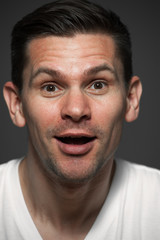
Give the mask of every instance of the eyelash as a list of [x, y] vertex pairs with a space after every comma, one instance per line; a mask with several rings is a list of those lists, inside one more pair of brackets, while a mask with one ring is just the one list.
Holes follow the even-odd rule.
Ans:
[[[42, 87], [42, 88], [48, 92], [52, 92], [56, 92], [58, 89], [58, 87], [54, 84], [46, 84], [46, 85]], [[55, 88], [54, 89], [53, 91], [52, 90], [50, 91], [49, 89], [47, 90], [48, 86], [49, 87]], [[57, 89], [56, 91], [55, 89], [56, 87]]]
[[[88, 86], [87, 89], [88, 93], [95, 94], [104, 94], [108, 85], [108, 83], [106, 81], [102, 80], [96, 80], [92, 81]], [[46, 83], [42, 86], [41, 90], [43, 91], [46, 96], [58, 96], [63, 90], [64, 89], [60, 87], [55, 83], [49, 82], [51, 83]], [[97, 88], [96, 86], [97, 83]]]
[[96, 84], [99, 84], [99, 87], [101, 84], [101, 88], [96, 88], [98, 89], [94, 88], [94, 91], [95, 90], [99, 91], [97, 90], [101, 90], [108, 85], [107, 84], [107, 83], [101, 80], [96, 80], [98, 81], [94, 81], [90, 86], [90, 87], [92, 90], [93, 88], [91, 88], [93, 86]]

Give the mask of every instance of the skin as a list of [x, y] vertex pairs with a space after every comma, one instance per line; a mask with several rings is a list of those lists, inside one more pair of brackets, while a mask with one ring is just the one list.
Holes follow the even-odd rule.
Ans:
[[[4, 85], [4, 94], [12, 120], [17, 126], [22, 127], [27, 123], [29, 138], [28, 152], [19, 169], [21, 185], [25, 200], [31, 215], [43, 239], [84, 239], [95, 220], [101, 208], [108, 193], [114, 174], [114, 155], [120, 140], [124, 118], [129, 122], [137, 118], [139, 110], [139, 103], [142, 89], [139, 78], [135, 76], [131, 79], [129, 88], [125, 89], [122, 64], [115, 51], [115, 43], [111, 37], [103, 34], [79, 34], [72, 37], [47, 37], [32, 40], [29, 44], [27, 50], [28, 62], [23, 73], [23, 89], [20, 97], [16, 87], [10, 81]], [[64, 144], [56, 138], [68, 136], [73, 138], [86, 137], [93, 137], [92, 141], [86, 144]]]

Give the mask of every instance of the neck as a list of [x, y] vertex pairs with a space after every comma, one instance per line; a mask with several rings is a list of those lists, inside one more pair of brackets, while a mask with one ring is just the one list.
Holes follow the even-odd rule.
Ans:
[[66, 184], [63, 182], [57, 180], [57, 178], [49, 179], [44, 173], [34, 159], [29, 158], [25, 158], [21, 163], [19, 171], [20, 175], [20, 180], [25, 201], [29, 211], [35, 223], [41, 221], [46, 220], [50, 222], [54, 225], [54, 228], [62, 229], [66, 224], [70, 226], [71, 229], [75, 228], [80, 229], [85, 232], [88, 232], [96, 218], [105, 200], [109, 190], [113, 175], [114, 171], [114, 162], [111, 158], [107, 163], [99, 172], [93, 179], [87, 182], [79, 184]]

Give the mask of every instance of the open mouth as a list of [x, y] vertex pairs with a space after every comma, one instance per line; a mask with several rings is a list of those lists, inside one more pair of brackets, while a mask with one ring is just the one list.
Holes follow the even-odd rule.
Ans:
[[81, 134], [66, 134], [59, 136], [55, 136], [55, 138], [57, 141], [57, 145], [61, 153], [66, 154], [64, 155], [77, 156], [81, 156], [90, 152], [93, 148], [95, 144], [94, 145], [94, 140], [97, 138], [94, 136], [87, 135]]
[[76, 145], [81, 145], [91, 142], [96, 138], [94, 137], [89, 137], [84, 136], [80, 137], [56, 137], [57, 140], [65, 144]]

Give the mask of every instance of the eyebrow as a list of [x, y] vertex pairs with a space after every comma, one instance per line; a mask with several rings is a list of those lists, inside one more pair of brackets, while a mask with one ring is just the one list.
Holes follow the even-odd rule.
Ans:
[[42, 67], [38, 68], [35, 72], [35, 73], [32, 72], [30, 79], [30, 85], [31, 85], [35, 78], [39, 75], [43, 73], [44, 73], [53, 77], [58, 77], [56, 78], [62, 77], [62, 75], [59, 71], [45, 67]]
[[[34, 79], [39, 75], [43, 73], [44, 73], [51, 76], [52, 77], [61, 78], [65, 78], [65, 75], [59, 71], [57, 70], [52, 69], [45, 67], [41, 67], [39, 68], [34, 72], [36, 73], [32, 73], [30, 79], [30, 85], [31, 85]], [[111, 73], [117, 78], [117, 74], [115, 70], [110, 66], [107, 64], [106, 63], [96, 66], [93, 67], [86, 70], [85, 70], [83, 74], [87, 76], [92, 75], [94, 75], [102, 71], [107, 71]]]
[[93, 75], [98, 73], [99, 72], [104, 71], [108, 71], [114, 75], [116, 75], [116, 73], [114, 69], [110, 66], [108, 64], [104, 63], [104, 64], [99, 65], [89, 69], [85, 70], [84, 73], [86, 75]]

